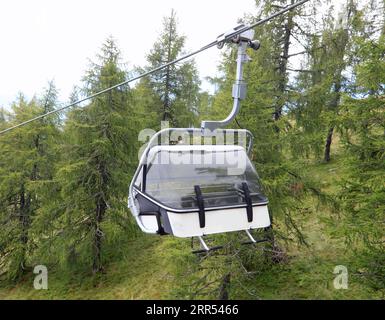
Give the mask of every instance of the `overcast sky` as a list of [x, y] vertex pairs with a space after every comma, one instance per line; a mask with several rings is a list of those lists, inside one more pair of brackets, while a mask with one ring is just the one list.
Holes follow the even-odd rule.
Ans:
[[[98, 51], [102, 42], [110, 35], [114, 36], [122, 52], [123, 60], [131, 67], [135, 65], [140, 66], [145, 64], [145, 54], [149, 52], [161, 29], [162, 17], [170, 14], [172, 7], [176, 10], [179, 23], [179, 31], [187, 37], [186, 50], [194, 50], [215, 39], [217, 35], [235, 26], [238, 19], [246, 13], [255, 13], [254, 0], [193, 0], [134, 0], [76, 0], [57, 1], [49, 0], [0, 0], [0, 106], [8, 107], [20, 90], [30, 98], [36, 93], [40, 93], [49, 80], [54, 79], [60, 93], [60, 101], [66, 101], [74, 85], [78, 84], [88, 64], [88, 58], [93, 58]], [[196, 57], [196, 59], [201, 77], [214, 76], [220, 57], [220, 50], [212, 48]]]

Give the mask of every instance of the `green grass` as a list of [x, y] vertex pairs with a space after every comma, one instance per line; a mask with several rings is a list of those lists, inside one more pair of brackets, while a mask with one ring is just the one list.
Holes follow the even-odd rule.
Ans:
[[49, 273], [49, 290], [33, 290], [33, 284], [34, 274], [27, 275], [17, 286], [0, 289], [0, 299], [162, 299], [167, 298], [168, 294], [178, 281], [173, 275], [174, 262], [172, 252], [176, 250], [185, 251], [186, 241], [179, 242], [171, 238], [163, 238], [145, 235], [127, 244], [126, 254], [118, 262], [110, 263], [106, 268], [103, 274], [97, 276], [83, 275], [77, 275], [74, 279], [68, 280], [68, 274], [61, 274], [57, 272]]
[[[104, 274], [96, 276], [78, 274], [73, 276], [53, 271], [49, 273], [49, 289], [37, 291], [32, 286], [34, 275], [30, 272], [20, 283], [13, 287], [0, 288], [0, 299], [157, 299], [179, 299], [178, 290], [182, 284], [186, 285], [187, 273], [192, 264], [197, 264], [197, 258], [190, 253], [190, 240], [182, 240], [169, 237], [142, 235], [136, 239], [128, 242], [122, 256], [106, 266]], [[291, 244], [286, 248], [289, 259], [287, 263], [275, 265], [262, 269], [255, 276], [242, 278], [242, 288], [230, 292], [232, 298], [243, 299], [384, 299], [384, 293], [373, 291], [353, 274], [349, 276], [349, 288], [345, 290], [337, 290], [333, 288], [334, 270], [335, 265], [344, 265], [349, 268], [354, 262], [354, 254], [345, 245], [342, 238], [338, 237], [327, 219], [338, 213], [330, 211], [327, 207], [317, 206], [316, 202], [309, 198], [304, 204], [311, 209], [309, 214], [300, 217], [309, 247]], [[321, 183], [323, 190], [332, 195], [338, 191], [338, 182], [345, 173], [341, 158], [335, 157], [331, 163], [316, 163], [308, 166], [307, 171]]]

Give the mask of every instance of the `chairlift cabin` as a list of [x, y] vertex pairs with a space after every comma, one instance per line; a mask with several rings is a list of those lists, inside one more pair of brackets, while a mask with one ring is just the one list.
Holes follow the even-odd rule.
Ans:
[[174, 145], [157, 145], [147, 148], [142, 157], [141, 162], [133, 181], [131, 202], [130, 206], [133, 210], [138, 224], [145, 233], [169, 234], [179, 237], [193, 237], [226, 232], [263, 228], [269, 227], [270, 221], [267, 206], [267, 198], [263, 195], [257, 173], [247, 154], [246, 149], [240, 145], [192, 145], [179, 143]]
[[[233, 92], [234, 105], [231, 114], [222, 121], [203, 121], [200, 128], [177, 128], [163, 129], [151, 138], [141, 157], [139, 165], [131, 183], [129, 193], [129, 206], [140, 228], [146, 233], [169, 234], [178, 237], [198, 237], [205, 252], [210, 250], [201, 237], [206, 235], [245, 230], [251, 243], [258, 243], [249, 232], [254, 229], [268, 228], [270, 224], [267, 199], [262, 191], [258, 175], [248, 155], [252, 148], [253, 136], [248, 130], [220, 129], [232, 122], [239, 110], [241, 100], [245, 98], [246, 86], [242, 77], [242, 65], [250, 59], [246, 54], [247, 46], [257, 50], [260, 43], [252, 40], [254, 32], [249, 30], [229, 40], [238, 44], [237, 72]], [[232, 139], [228, 139], [228, 134], [239, 137], [237, 143]], [[225, 33], [219, 37], [228, 40]], [[207, 142], [198, 144], [203, 140]]]

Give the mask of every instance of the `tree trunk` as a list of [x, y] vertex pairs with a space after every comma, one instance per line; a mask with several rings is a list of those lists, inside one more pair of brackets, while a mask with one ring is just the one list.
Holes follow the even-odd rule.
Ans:
[[329, 130], [327, 135], [325, 147], [324, 156], [324, 161], [326, 162], [330, 162], [331, 158], [330, 155], [332, 139], [334, 130], [334, 126], [332, 126]]
[[97, 273], [103, 270], [102, 262], [101, 259], [101, 255], [102, 241], [103, 233], [100, 225], [102, 223], [107, 206], [103, 199], [98, 199], [97, 203], [96, 212], [96, 218], [94, 226], [94, 242], [93, 265], [93, 273]]
[[275, 121], [279, 120], [282, 114], [282, 110], [285, 103], [282, 98], [285, 94], [286, 87], [287, 81], [287, 67], [289, 55], [290, 43], [291, 36], [293, 25], [293, 15], [290, 13], [288, 13], [288, 19], [284, 27], [284, 35], [282, 40], [283, 44], [282, 54], [281, 54], [278, 67], [279, 73], [279, 77], [278, 90], [281, 95], [275, 107], [274, 116]]
[[[338, 112], [341, 94], [340, 95], [342, 84], [341, 75], [342, 71], [338, 71], [337, 79], [334, 84], [334, 96], [331, 103], [330, 108], [332, 111], [333, 109], [336, 117], [338, 113]], [[330, 162], [331, 158], [330, 153], [331, 149], [331, 145], [334, 131], [334, 125], [333, 125], [329, 128], [328, 132], [325, 145], [324, 156], [324, 161], [326, 162]]]
[[26, 255], [28, 240], [28, 231], [30, 223], [29, 213], [30, 205], [30, 198], [25, 192], [24, 186], [22, 186], [20, 193], [20, 202], [19, 219], [21, 230], [20, 236], [21, 250], [21, 254], [20, 258], [19, 269], [17, 273], [21, 275], [25, 271], [26, 261]]
[[109, 184], [108, 173], [105, 163], [101, 161], [98, 166], [98, 170], [101, 177], [101, 183], [99, 191], [99, 194], [96, 198], [95, 220], [94, 223], [94, 237], [93, 250], [94, 248], [93, 257], [93, 272], [96, 273], [103, 271], [102, 261], [101, 257], [102, 245], [103, 232], [101, 228], [101, 224], [103, 221], [107, 208], [107, 204], [105, 198], [106, 192], [103, 188]]
[[[171, 89], [170, 82], [170, 67], [169, 65], [166, 69], [165, 86], [164, 108], [163, 117], [163, 121], [166, 121], [171, 119], [170, 106], [170, 93]], [[173, 11], [172, 11], [170, 19], [169, 29], [167, 55], [167, 63], [171, 62], [172, 39], [172, 27]]]
[[231, 277], [231, 275], [232, 274], [228, 273], [223, 278], [221, 285], [219, 289], [219, 295], [218, 299], [221, 300], [229, 300], [229, 289]]

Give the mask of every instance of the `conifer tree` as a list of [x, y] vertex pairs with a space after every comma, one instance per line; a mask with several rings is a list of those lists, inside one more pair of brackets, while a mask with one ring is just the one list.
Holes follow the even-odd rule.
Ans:
[[6, 123], [6, 115], [5, 111], [3, 107], [1, 107], [0, 110], [0, 127], [3, 127]]
[[[43, 121], [37, 121], [29, 125], [10, 132], [0, 137], [1, 152], [0, 157], [0, 221], [1, 225], [0, 232], [0, 274], [5, 274], [8, 279], [19, 279], [27, 269], [36, 245], [36, 238], [32, 236], [32, 228], [43, 200], [47, 185], [53, 174], [53, 168], [54, 146], [58, 131], [54, 121], [49, 117]], [[44, 106], [39, 104], [37, 99], [33, 98], [29, 103], [21, 94], [12, 107], [9, 124], [16, 124], [41, 114], [45, 111]], [[54, 100], [54, 96], [48, 98]]]
[[[273, 117], [275, 121], [279, 120], [284, 112], [290, 105], [293, 98], [290, 78], [290, 74], [294, 72], [302, 72], [303, 70], [292, 69], [290, 61], [292, 58], [301, 55], [306, 52], [307, 48], [306, 38], [309, 32], [306, 26], [308, 13], [308, 6], [302, 6], [281, 16], [258, 28], [257, 33], [264, 46], [268, 45], [269, 47], [265, 54], [269, 54], [269, 64], [265, 66], [270, 69], [270, 74], [269, 85], [273, 91], [272, 94], [274, 110], [273, 111]], [[289, 5], [294, 4], [295, 0], [277, 0], [261, 1], [257, 0], [256, 4], [261, 10], [262, 15], [270, 15]], [[276, 130], [280, 130], [280, 124], [276, 122]], [[292, 52], [295, 49], [301, 52]]]
[[[349, 173], [348, 177], [343, 183], [341, 194], [345, 211], [344, 229], [349, 245], [355, 252], [357, 260], [357, 273], [365, 279], [376, 289], [380, 290], [384, 288], [385, 271], [384, 267], [385, 255], [384, 245], [385, 215], [385, 77], [385, 28], [383, 27], [378, 37], [359, 36], [355, 38], [356, 57], [359, 62], [356, 66], [354, 72], [355, 83], [353, 95], [344, 97], [340, 119], [344, 131], [343, 140], [347, 153], [345, 164]], [[365, 27], [370, 29], [371, 25], [367, 23]]]
[[[150, 76], [148, 81], [146, 80], [142, 81], [142, 85], [150, 86], [150, 89], [154, 91], [157, 97], [153, 100], [153, 105], [149, 107], [150, 112], [155, 112], [160, 115], [159, 120], [170, 121], [172, 126], [180, 127], [184, 127], [193, 125], [197, 115], [199, 87], [200, 83], [194, 60], [167, 67]], [[153, 48], [147, 56], [148, 66], [145, 68], [149, 70], [172, 61], [182, 54], [184, 49], [185, 37], [178, 34], [177, 29], [177, 18], [174, 10], [172, 10], [171, 15], [163, 19], [163, 28]], [[159, 106], [159, 99], [161, 103]]]
[[326, 111], [329, 115], [329, 122], [330, 124], [327, 133], [324, 154], [324, 161], [329, 162], [331, 158], [330, 153], [332, 140], [335, 127], [332, 119], [338, 116], [340, 101], [344, 83], [345, 82], [343, 73], [347, 65], [347, 53], [349, 49], [351, 25], [357, 10], [355, 1], [349, 1], [345, 9], [346, 11], [342, 13], [339, 18], [343, 21], [340, 22], [341, 26], [337, 26], [337, 30], [328, 34], [330, 38], [326, 40], [328, 48], [327, 52], [330, 62], [326, 71], [329, 75], [330, 87], [330, 92], [326, 106]]
[[360, 18], [361, 13], [357, 8], [357, 1], [349, 0], [336, 19], [332, 5], [323, 18], [323, 27], [320, 34], [313, 34], [309, 39], [310, 43], [303, 71], [297, 78], [297, 88], [299, 96], [294, 112], [297, 124], [307, 137], [303, 144], [309, 146], [318, 157], [323, 151], [323, 160], [328, 163], [331, 159], [331, 149], [334, 132], [335, 133], [342, 93], [348, 90], [348, 69], [355, 59], [352, 53], [352, 37], [361, 31]]
[[152, 89], [149, 78], [142, 78], [140, 82], [133, 88], [132, 93], [133, 103], [135, 106], [135, 110], [139, 118], [143, 119], [141, 129], [148, 128], [154, 130], [158, 130], [160, 121], [159, 112], [159, 107], [163, 105], [159, 95]]
[[[103, 227], [110, 225], [119, 225], [126, 217], [127, 211], [126, 206], [127, 188], [137, 157], [137, 134], [138, 126], [135, 119], [135, 113], [130, 102], [130, 92], [128, 87], [124, 86], [108, 92], [92, 99], [90, 103], [81, 109], [75, 109], [69, 113], [65, 128], [66, 141], [64, 147], [66, 154], [64, 162], [59, 170], [56, 178], [61, 188], [62, 206], [61, 214], [56, 217], [56, 223], [61, 224], [63, 229], [58, 240], [58, 244], [65, 242], [60, 249], [67, 262], [69, 257], [80, 256], [83, 262], [91, 264], [93, 272], [100, 272], [103, 268], [103, 241], [108, 235]], [[127, 73], [122, 69], [120, 62], [120, 52], [112, 38], [108, 38], [102, 47], [97, 63], [93, 63], [84, 78], [84, 90], [87, 96], [124, 81]]]

